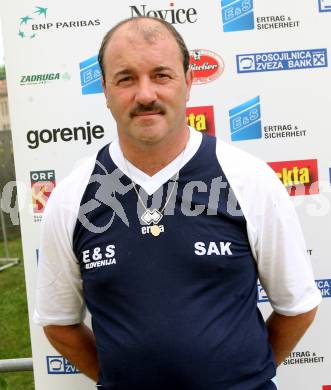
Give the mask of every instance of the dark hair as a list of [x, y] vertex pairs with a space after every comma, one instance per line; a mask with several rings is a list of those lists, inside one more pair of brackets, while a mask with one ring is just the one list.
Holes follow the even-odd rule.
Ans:
[[105, 80], [105, 74], [103, 60], [105, 50], [108, 43], [111, 39], [114, 33], [123, 25], [132, 21], [138, 21], [144, 19], [151, 19], [156, 21], [163, 25], [170, 33], [173, 36], [177, 43], [183, 58], [183, 66], [185, 74], [189, 68], [190, 55], [186, 45], [182, 37], [179, 33], [171, 24], [167, 22], [162, 19], [154, 18], [156, 17], [136, 16], [138, 17], [124, 19], [118, 23], [107, 32], [102, 41], [101, 46], [99, 50], [98, 57], [99, 64], [101, 69], [103, 80]]

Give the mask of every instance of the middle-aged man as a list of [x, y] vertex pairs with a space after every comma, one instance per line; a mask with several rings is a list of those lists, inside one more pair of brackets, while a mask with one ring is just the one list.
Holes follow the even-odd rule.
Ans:
[[[321, 298], [315, 284], [298, 221], [286, 191], [272, 170], [263, 162], [212, 137], [203, 136], [186, 125], [185, 109], [192, 83], [188, 51], [182, 39], [170, 24], [153, 18], [136, 18], [121, 22], [105, 36], [99, 55], [106, 101], [117, 124], [118, 137], [59, 184], [50, 198], [45, 212], [42, 233], [35, 320], [42, 325], [48, 338], [55, 348], [104, 390], [264, 390], [277, 388], [272, 380], [276, 373], [276, 368], [291, 351], [312, 321]], [[257, 307], [257, 277], [268, 293], [274, 311], [265, 323]], [[83, 324], [85, 304], [91, 313], [93, 332]]]

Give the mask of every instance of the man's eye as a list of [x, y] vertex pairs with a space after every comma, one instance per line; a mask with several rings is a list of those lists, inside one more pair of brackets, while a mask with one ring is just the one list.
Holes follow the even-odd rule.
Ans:
[[156, 74], [156, 78], [162, 80], [170, 79], [170, 75], [162, 73], [158, 73], [160, 74]]
[[118, 80], [117, 83], [119, 85], [125, 85], [131, 83], [133, 80], [132, 76], [126, 76], [128, 77], [124, 77]]

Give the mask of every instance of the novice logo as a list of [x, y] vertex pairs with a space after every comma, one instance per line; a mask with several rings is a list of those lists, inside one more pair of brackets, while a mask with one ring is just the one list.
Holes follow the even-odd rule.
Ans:
[[250, 30], [254, 29], [254, 21], [253, 4], [253, 0], [221, 0], [222, 13], [223, 29], [224, 32], [230, 32], [237, 31]]
[[81, 372], [65, 358], [62, 356], [46, 356], [47, 370], [48, 374], [60, 374], [64, 375], [73, 374], [78, 374]]
[[215, 130], [214, 113], [213, 106], [203, 106], [199, 107], [186, 107], [186, 116], [187, 124], [198, 131], [206, 133], [210, 135], [215, 135]]
[[[319, 12], [331, 12], [331, 0], [318, 0], [319, 6]], [[330, 386], [330, 390], [331, 390], [331, 384]], [[324, 387], [323, 390], [325, 390]]]
[[195, 49], [190, 51], [190, 68], [193, 72], [193, 84], [204, 84], [215, 80], [220, 77], [224, 70], [224, 62], [222, 58], [217, 54], [213, 52], [207, 50], [201, 49]]
[[231, 136], [231, 141], [240, 141], [244, 140], [257, 139], [262, 137], [261, 122], [260, 100], [259, 96], [254, 98], [230, 110], [229, 111], [230, 122]]
[[30, 174], [32, 197], [33, 212], [36, 214], [43, 214], [46, 204], [51, 193], [55, 187], [56, 184], [55, 179], [55, 170], [47, 170], [45, 171], [31, 171]]
[[145, 16], [149, 17], [153, 17], [162, 19], [172, 24], [181, 24], [188, 23], [192, 24], [197, 22], [197, 10], [194, 8], [190, 8], [186, 9], [182, 8], [174, 8], [175, 4], [171, 1], [169, 9], [148, 9], [146, 5], [139, 5], [129, 6], [131, 11], [131, 17]]
[[273, 52], [242, 54], [236, 56], [237, 70], [238, 73], [248, 73], [259, 72], [302, 69], [328, 67], [327, 54], [327, 49], [323, 49], [306, 49], [291, 51]]
[[101, 71], [98, 60], [98, 56], [95, 56], [83, 61], [79, 64], [80, 68], [80, 75], [82, 91], [83, 95], [90, 94], [103, 93], [102, 85], [102, 81], [101, 83], [102, 78]]
[[311, 159], [309, 160], [297, 160], [277, 162], [268, 162], [269, 166], [273, 169], [286, 188], [290, 196], [301, 195], [311, 195], [319, 193], [318, 178], [318, 170], [317, 159]]

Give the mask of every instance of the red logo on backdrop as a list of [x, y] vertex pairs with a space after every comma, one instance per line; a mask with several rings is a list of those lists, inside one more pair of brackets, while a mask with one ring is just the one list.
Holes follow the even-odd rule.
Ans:
[[32, 192], [33, 212], [38, 214], [39, 213], [43, 213], [45, 207], [48, 199], [51, 193], [55, 186], [55, 170], [48, 170], [46, 171], [36, 171], [30, 172], [30, 175]]
[[323, 385], [322, 390], [331, 390], [331, 385]]
[[187, 124], [192, 127], [198, 131], [204, 132], [210, 135], [215, 135], [215, 128], [214, 115], [213, 106], [202, 106], [198, 107], [186, 107], [186, 114]]
[[318, 168], [316, 159], [311, 159], [309, 160], [299, 160], [276, 162], [272, 162], [268, 163], [270, 167], [274, 170], [284, 185], [291, 196], [298, 195], [310, 195], [319, 193], [318, 178]]
[[224, 63], [222, 58], [217, 54], [213, 52], [201, 49], [190, 50], [190, 68], [193, 72], [193, 84], [202, 84], [207, 83], [213, 81], [219, 77], [223, 73], [224, 69]]

